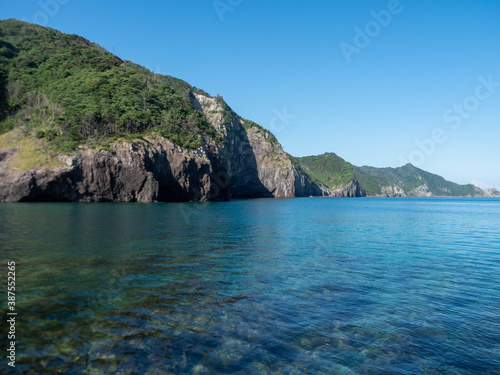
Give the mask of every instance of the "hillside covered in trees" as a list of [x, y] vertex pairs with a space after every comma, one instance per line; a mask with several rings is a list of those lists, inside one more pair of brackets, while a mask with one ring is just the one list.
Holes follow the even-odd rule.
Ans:
[[183, 147], [198, 148], [206, 135], [220, 142], [213, 127], [200, 112], [193, 108], [188, 96], [194, 92], [206, 93], [177, 78], [153, 73], [147, 69], [129, 61], [125, 61], [110, 53], [100, 46], [76, 35], [65, 34], [55, 30], [15, 20], [0, 21], [0, 134], [19, 127], [26, 134], [33, 133], [37, 137], [47, 139], [56, 150], [70, 150], [84, 142], [93, 142], [155, 131]]
[[296, 162], [306, 171], [314, 182], [332, 189], [344, 186], [351, 181], [356, 180], [364, 192], [369, 196], [483, 196], [485, 192], [471, 184], [465, 185], [460, 185], [446, 180], [442, 177], [417, 168], [410, 164], [396, 168], [378, 168], [366, 166], [358, 167], [351, 164], [333, 153], [326, 153], [322, 155], [295, 158]]

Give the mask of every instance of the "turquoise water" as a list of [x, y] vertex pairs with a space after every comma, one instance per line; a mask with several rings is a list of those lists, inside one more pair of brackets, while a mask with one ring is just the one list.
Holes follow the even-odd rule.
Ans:
[[[306, 198], [291, 200], [256, 200], [222, 203], [147, 204], [0, 204], [0, 258], [3, 264], [12, 259], [17, 262], [17, 372], [22, 373], [83, 373], [152, 374], [175, 373], [214, 374], [228, 373], [261, 374], [500, 374], [500, 199], [379, 199], [375, 198], [341, 199]], [[1, 297], [2, 341], [5, 335], [6, 296]], [[0, 372], [8, 370], [5, 358], [0, 365]]]

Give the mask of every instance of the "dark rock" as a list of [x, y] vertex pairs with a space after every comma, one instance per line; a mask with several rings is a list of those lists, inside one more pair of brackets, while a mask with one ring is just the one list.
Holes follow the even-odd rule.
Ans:
[[9, 157], [4, 157], [0, 162], [0, 201], [6, 202], [27, 201], [115, 202], [189, 201], [227, 200], [229, 196], [228, 188], [221, 184], [217, 174], [224, 171], [215, 170], [209, 156], [203, 150], [187, 151], [162, 138], [150, 139], [150, 143], [140, 142], [113, 144], [114, 152], [102, 150], [85, 150], [73, 157], [60, 155], [60, 159], [69, 166], [61, 168], [33, 170], [18, 172], [8, 167]]

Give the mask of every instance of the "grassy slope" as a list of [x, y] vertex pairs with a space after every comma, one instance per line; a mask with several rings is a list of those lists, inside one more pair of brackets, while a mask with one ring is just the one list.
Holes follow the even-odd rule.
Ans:
[[19, 170], [23, 171], [32, 169], [61, 167], [65, 165], [58, 160], [56, 155], [55, 155], [47, 149], [47, 142], [42, 139], [37, 139], [33, 137], [21, 137], [19, 130], [15, 129], [7, 133], [0, 135], [0, 150], [16, 148], [17, 152], [9, 159], [9, 165], [15, 170]]

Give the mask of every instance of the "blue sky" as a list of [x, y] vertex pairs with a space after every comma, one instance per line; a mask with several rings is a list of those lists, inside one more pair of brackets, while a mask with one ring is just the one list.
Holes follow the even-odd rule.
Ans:
[[38, 23], [69, 33], [81, 35], [122, 57], [159, 72], [180, 78], [214, 95], [219, 93], [237, 113], [272, 130], [287, 152], [299, 156], [333, 152], [356, 165], [388, 166], [395, 167], [407, 162], [460, 183], [475, 182], [482, 186], [500, 187], [500, 0], [459, 1], [403, 0], [399, 1], [319, 0], [314, 2], [245, 0], [120, 1], [70, 0], [12, 1], [0, 0], [0, 19], [15, 18]]

